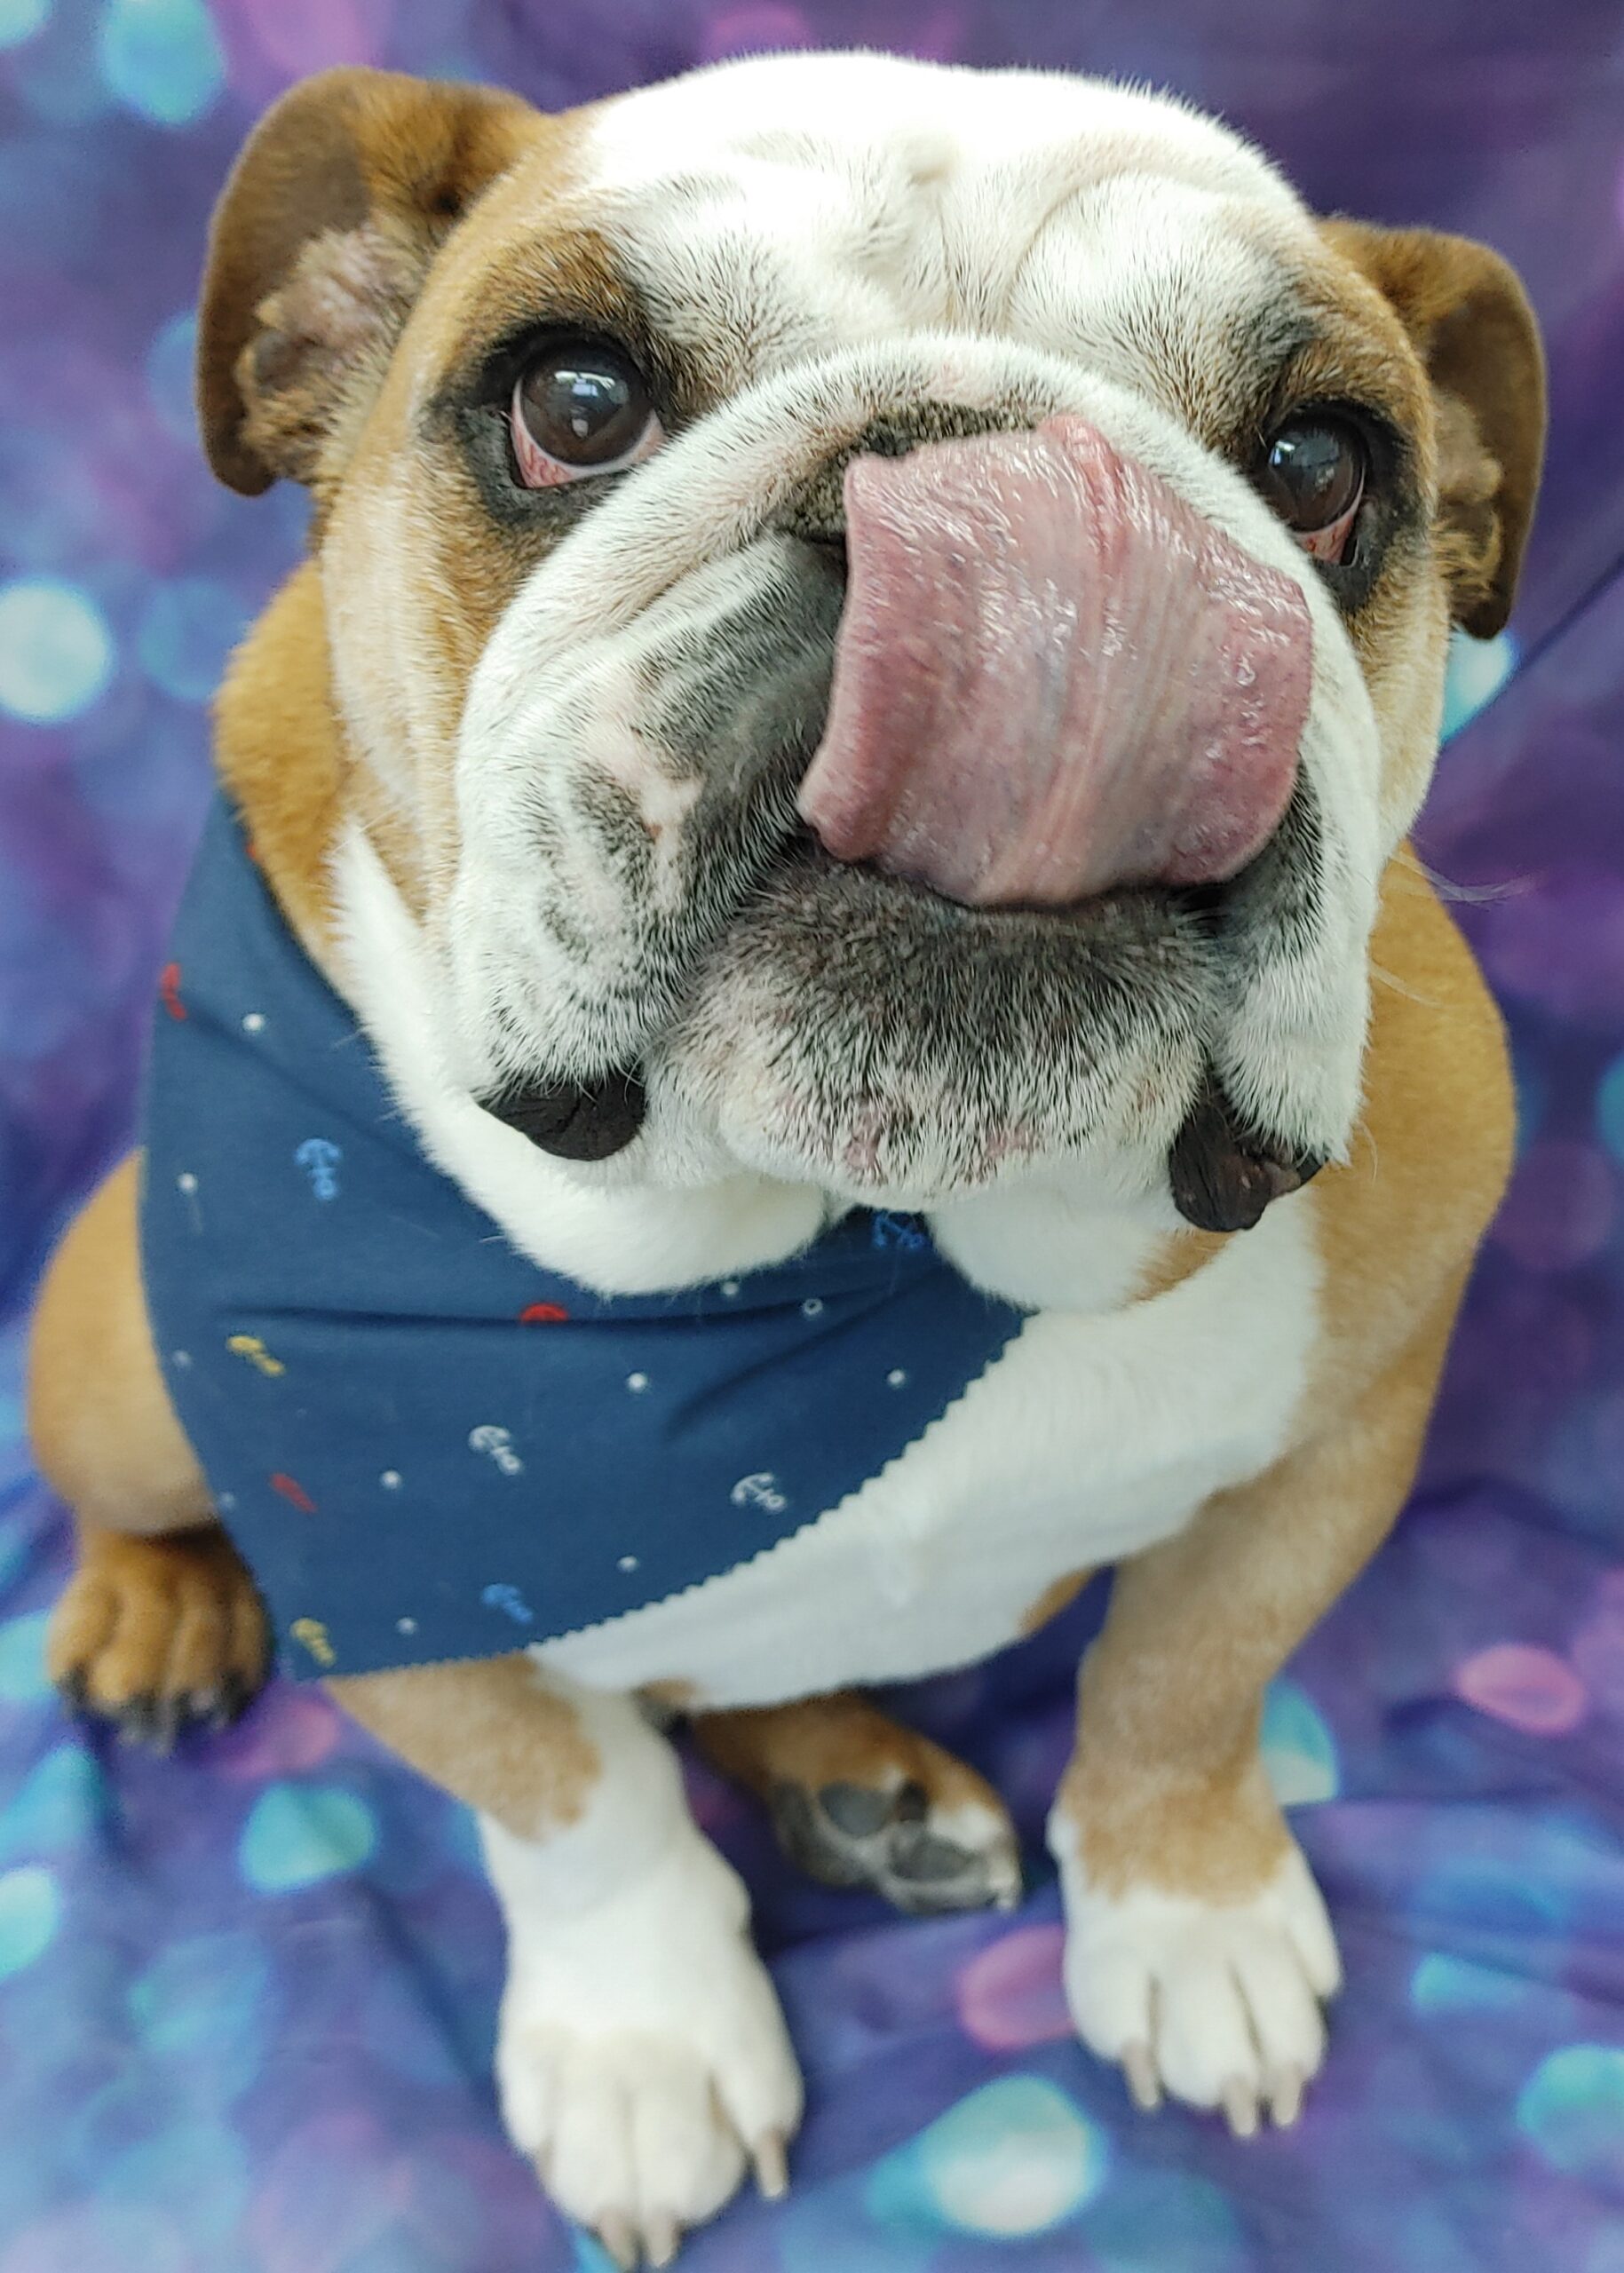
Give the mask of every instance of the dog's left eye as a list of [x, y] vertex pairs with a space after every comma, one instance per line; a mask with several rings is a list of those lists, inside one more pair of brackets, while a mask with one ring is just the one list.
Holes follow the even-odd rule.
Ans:
[[650, 455], [664, 437], [646, 380], [628, 357], [609, 344], [582, 338], [552, 343], [520, 373], [512, 397], [509, 419], [514, 460], [522, 485], [538, 489], [616, 471]]
[[1365, 494], [1369, 461], [1364, 438], [1348, 418], [1315, 411], [1288, 419], [1265, 445], [1254, 476], [1264, 498], [1292, 532], [1300, 546], [1314, 558], [1335, 563], [1343, 562]]

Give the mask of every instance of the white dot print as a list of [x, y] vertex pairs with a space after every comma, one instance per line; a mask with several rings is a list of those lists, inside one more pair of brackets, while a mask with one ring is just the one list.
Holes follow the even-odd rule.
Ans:
[[893, 1388], [899, 1388], [906, 1384], [907, 1378], [906, 1371], [900, 1368], [892, 1368], [886, 1376], [888, 1384]]
[[184, 1350], [176, 1350], [171, 1354], [171, 1362], [178, 1369], [186, 1369], [191, 1366], [193, 1360], [191, 1353]]
[[626, 1377], [626, 1388], [632, 1392], [641, 1392], [646, 1390], [649, 1384], [649, 1378], [646, 1373], [638, 1371], [632, 1373]]
[[229, 1513], [234, 1511], [237, 1502], [235, 1495], [229, 1493], [223, 1493], [218, 1496], [218, 1508], [221, 1512]]
[[801, 1306], [802, 1314], [808, 1319], [815, 1318], [822, 1312], [824, 1305], [820, 1298], [812, 1297], [804, 1301]]
[[721, 1281], [720, 1291], [725, 1297], [730, 1299], [735, 1298], [740, 1291], [740, 1283], [735, 1278]]
[[400, 1472], [391, 1469], [382, 1472], [379, 1477], [379, 1484], [384, 1489], [392, 1491], [400, 1488], [402, 1479]]
[[189, 1171], [179, 1173], [177, 1178], [177, 1188], [183, 1194], [189, 1196], [194, 1194], [198, 1189], [198, 1179], [195, 1174]]
[[638, 1558], [631, 1555], [626, 1555], [619, 1558], [617, 1567], [622, 1573], [631, 1573], [638, 1568]]
[[403, 1617], [396, 1621], [396, 1630], [403, 1635], [408, 1636], [417, 1632], [417, 1620], [409, 1617]]
[[244, 1016], [242, 1022], [243, 1031], [250, 1034], [259, 1034], [265, 1027], [266, 1022], [264, 1013], [251, 1012]]

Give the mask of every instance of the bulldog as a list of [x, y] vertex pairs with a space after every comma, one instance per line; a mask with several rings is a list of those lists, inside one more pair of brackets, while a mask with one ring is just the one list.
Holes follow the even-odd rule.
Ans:
[[308, 485], [311, 550], [234, 658], [218, 707], [222, 788], [156, 1010], [146, 1137], [72, 1224], [42, 1294], [30, 1393], [40, 1463], [76, 1516], [78, 1563], [51, 1628], [52, 1670], [75, 1705], [155, 1739], [242, 1708], [276, 1651], [478, 1816], [510, 1943], [497, 2066], [506, 2125], [557, 2200], [624, 2265], [660, 2264], [754, 2172], [777, 2194], [803, 2092], [739, 1880], [693, 1824], [663, 1723], [678, 1712], [815, 1872], [920, 1909], [1017, 1900], [1020, 1862], [1006, 1810], [980, 1777], [867, 1701], [862, 1688], [985, 1658], [1113, 1568], [1109, 1615], [1080, 1673], [1077, 1742], [1050, 1818], [1077, 2031], [1148, 2109], [1165, 2093], [1250, 2131], [1296, 2119], [1340, 1972], [1328, 1917], [1259, 1760], [1264, 1686], [1389, 1531], [1410, 1485], [1463, 1279], [1506, 1176], [1512, 1110], [1497, 1015], [1405, 839], [1435, 760], [1448, 636], [1504, 624], [1540, 476], [1542, 360], [1525, 294], [1498, 256], [1457, 238], [1318, 218], [1253, 147], [1176, 102], [1078, 77], [940, 68], [866, 53], [750, 59], [551, 117], [501, 91], [341, 70], [293, 89], [250, 138], [215, 216], [202, 303], [198, 397], [210, 464], [234, 490]]

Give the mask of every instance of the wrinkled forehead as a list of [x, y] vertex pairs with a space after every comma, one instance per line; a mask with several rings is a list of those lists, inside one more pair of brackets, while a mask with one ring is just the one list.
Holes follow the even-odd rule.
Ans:
[[476, 215], [485, 255], [435, 327], [462, 352], [551, 317], [654, 343], [682, 366], [684, 395], [696, 407], [818, 354], [923, 332], [966, 331], [1086, 360], [1100, 375], [1151, 392], [1215, 442], [1256, 407], [1245, 394], [1264, 368], [1279, 368], [1334, 316], [1343, 338], [1369, 328], [1369, 307], [1347, 305], [1311, 217], [1265, 159], [1223, 126], [1170, 100], [1101, 82], [1034, 72], [978, 72], [868, 55], [795, 56], [732, 64], [610, 100], [565, 118]]
[[926, 328], [992, 331], [1047, 345], [1075, 343], [1079, 323], [1107, 329], [1111, 301], [1159, 299], [1162, 310], [1251, 306], [1268, 297], [1279, 240], [1305, 226], [1295, 196], [1259, 155], [1221, 127], [1169, 101], [1099, 83], [1027, 72], [978, 73], [870, 56], [785, 57], [704, 74], [621, 99], [596, 111], [577, 154], [579, 195], [665, 329], [696, 319], [700, 336], [757, 369], [821, 345]]
[[1039, 223], [1059, 199], [1134, 172], [1298, 210], [1295, 195], [1261, 154], [1219, 123], [1170, 99], [1079, 76], [1017, 70], [978, 71], [867, 54], [774, 57], [702, 71], [595, 106], [580, 162], [600, 187], [731, 203], [757, 193], [781, 199], [798, 178], [800, 206], [818, 196], [860, 224], [899, 206], [939, 226], [970, 222], [996, 196], [1005, 223]]

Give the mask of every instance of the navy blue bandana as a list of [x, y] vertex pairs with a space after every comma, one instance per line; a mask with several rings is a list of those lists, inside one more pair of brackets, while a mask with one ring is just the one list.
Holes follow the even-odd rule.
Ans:
[[147, 1295], [165, 1382], [228, 1529], [259, 1583], [288, 1670], [305, 1677], [499, 1653], [607, 1620], [733, 1569], [829, 1511], [905, 1449], [980, 1374], [1021, 1327], [1023, 1312], [977, 1292], [940, 1257], [916, 1217], [856, 1211], [791, 1261], [674, 1295], [606, 1298], [530, 1263], [424, 1154], [394, 1105], [358, 1024], [291, 937], [226, 806], [216, 804], [184, 899], [155, 1015], [146, 1116], [142, 1240]]

